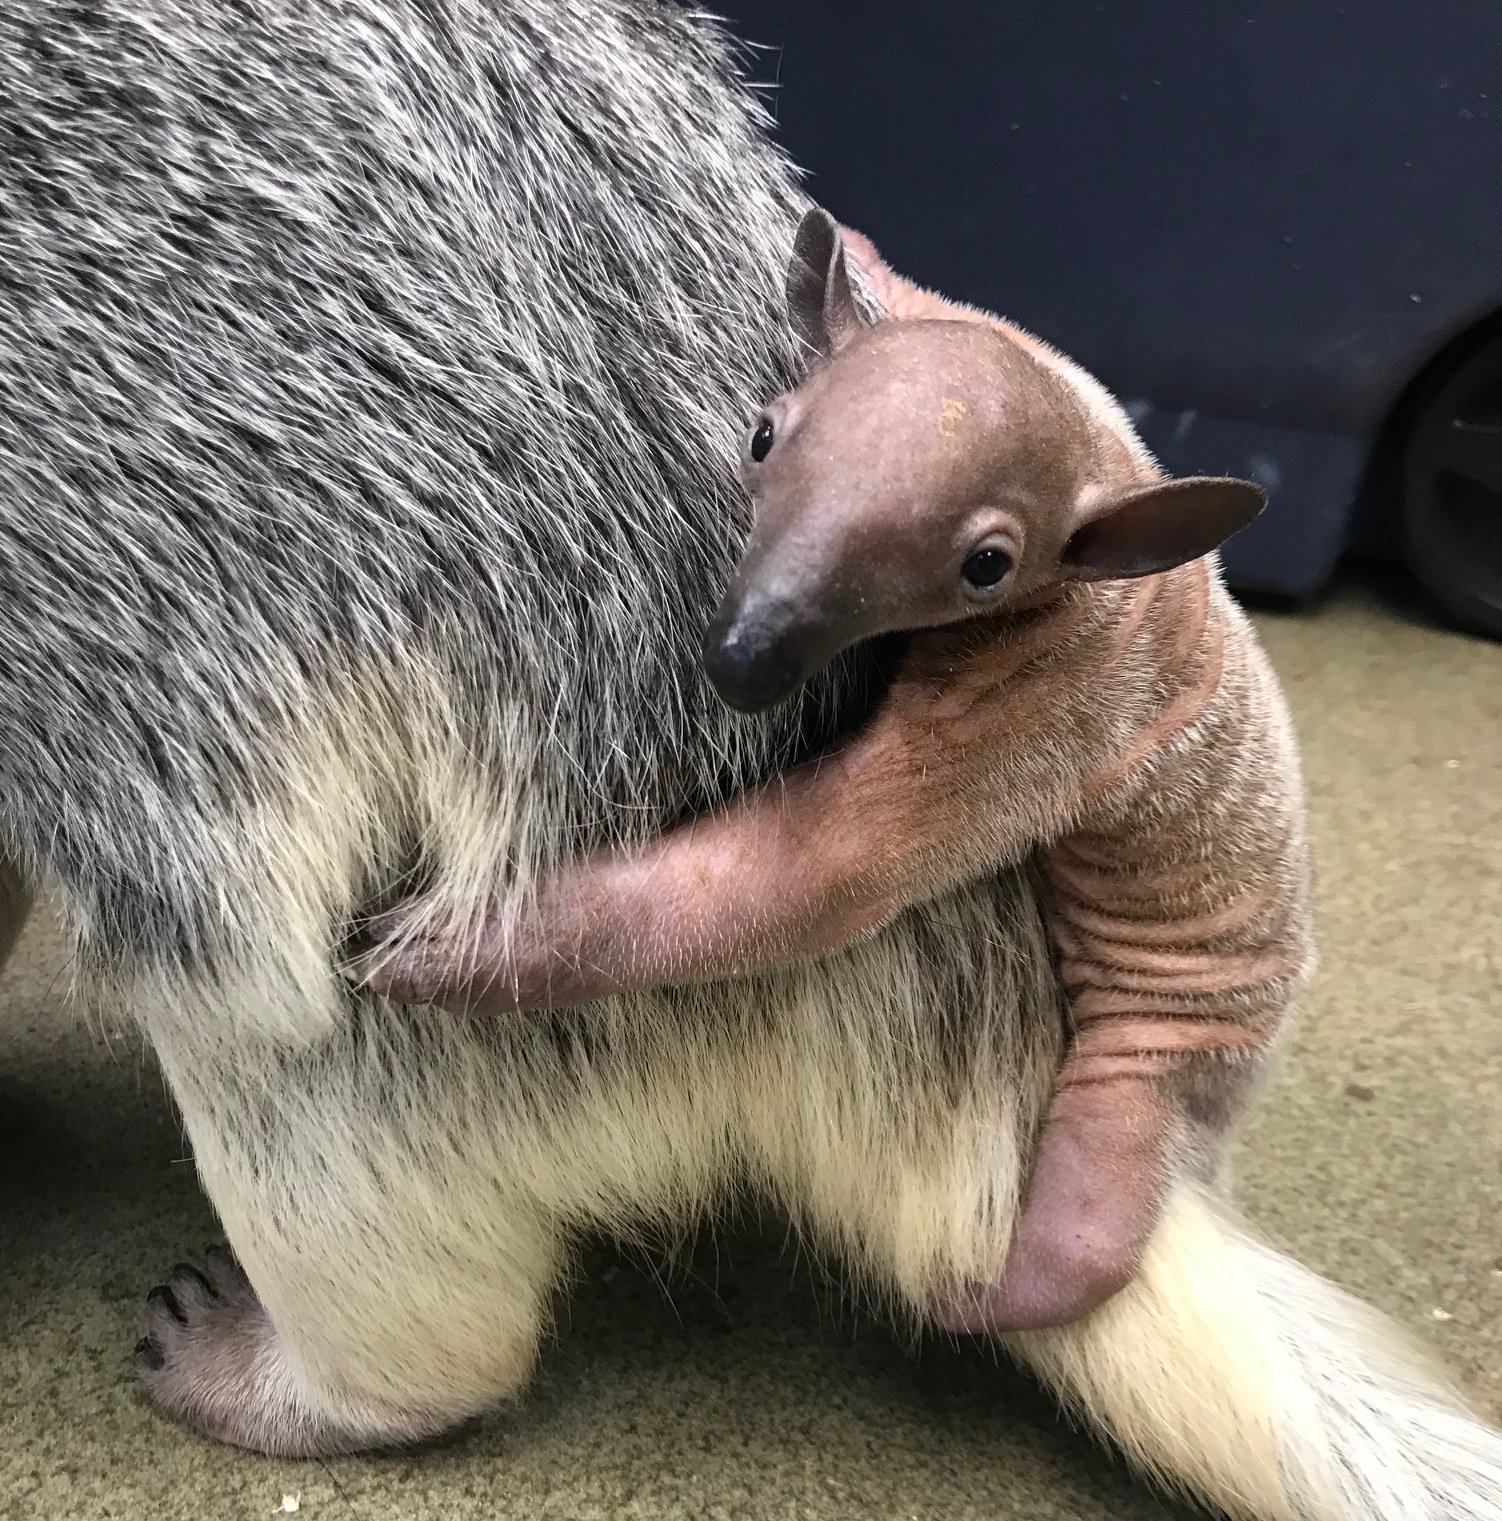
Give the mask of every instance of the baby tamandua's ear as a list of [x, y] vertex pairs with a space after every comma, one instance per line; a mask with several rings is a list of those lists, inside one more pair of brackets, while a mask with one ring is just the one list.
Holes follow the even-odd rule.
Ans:
[[1061, 568], [1066, 579], [1093, 580], [1134, 578], [1162, 572], [1207, 554], [1255, 519], [1266, 504], [1266, 492], [1252, 483], [1233, 478], [1189, 477], [1118, 489], [1084, 510], [1061, 555]]
[[821, 358], [830, 358], [866, 326], [852, 289], [840, 227], [828, 213], [816, 207], [805, 215], [797, 233], [787, 278], [787, 302], [790, 321], [796, 335]]

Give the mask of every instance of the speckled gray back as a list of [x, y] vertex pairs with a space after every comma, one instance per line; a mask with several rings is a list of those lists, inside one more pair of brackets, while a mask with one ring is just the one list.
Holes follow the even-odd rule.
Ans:
[[801, 201], [783, 161], [763, 142], [718, 30], [671, 5], [622, 0], [0, 0], [0, 819], [12, 850], [57, 881], [85, 950], [194, 964], [222, 955], [235, 937], [234, 889], [258, 845], [224, 822], [285, 791], [284, 736], [371, 671], [435, 670], [476, 767], [502, 777], [511, 761], [492, 717], [505, 702], [532, 714], [553, 742], [554, 839], [640, 829], [770, 766], [794, 727], [753, 729], [719, 711], [697, 669], [698, 640], [745, 526], [733, 461], [749, 410], [790, 378], [781, 277]]

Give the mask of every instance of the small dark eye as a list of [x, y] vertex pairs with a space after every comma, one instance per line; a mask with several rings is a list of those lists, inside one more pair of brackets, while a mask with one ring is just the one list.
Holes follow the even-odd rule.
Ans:
[[980, 588], [987, 588], [997, 585], [1012, 569], [1012, 558], [1003, 550], [996, 548], [983, 548], [971, 554], [962, 565], [962, 574], [971, 585]]
[[772, 420], [764, 418], [757, 426], [751, 438], [750, 453], [752, 460], [757, 463], [764, 461], [772, 447], [775, 435]]

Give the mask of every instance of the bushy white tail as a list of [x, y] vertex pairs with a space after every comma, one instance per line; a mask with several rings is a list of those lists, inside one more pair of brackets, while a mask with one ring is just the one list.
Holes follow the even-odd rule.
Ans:
[[1186, 1190], [1173, 1201], [1138, 1280], [1093, 1317], [1072, 1328], [1010, 1337], [1007, 1344], [1079, 1412], [1164, 1485], [1248, 1521], [1502, 1521], [1502, 1434], [1474, 1419], [1383, 1318], [1322, 1279], [1250, 1237], [1206, 1198]]

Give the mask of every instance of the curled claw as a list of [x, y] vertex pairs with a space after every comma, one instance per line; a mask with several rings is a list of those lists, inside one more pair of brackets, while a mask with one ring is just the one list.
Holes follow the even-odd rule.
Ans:
[[400, 1003], [433, 1004], [440, 1002], [440, 984], [428, 968], [426, 959], [414, 953], [417, 948], [409, 946], [398, 954], [387, 946], [378, 946], [353, 958], [344, 968], [345, 977], [356, 987]]
[[165, 1367], [166, 1357], [160, 1344], [153, 1337], [144, 1336], [136, 1344], [132, 1355], [138, 1372], [145, 1373], [161, 1371]]
[[352, 936], [349, 950], [340, 967], [341, 974], [353, 987], [404, 1002], [422, 1003], [431, 1001], [429, 988], [421, 974], [426, 958], [421, 956], [410, 904], [373, 914], [364, 920]]

